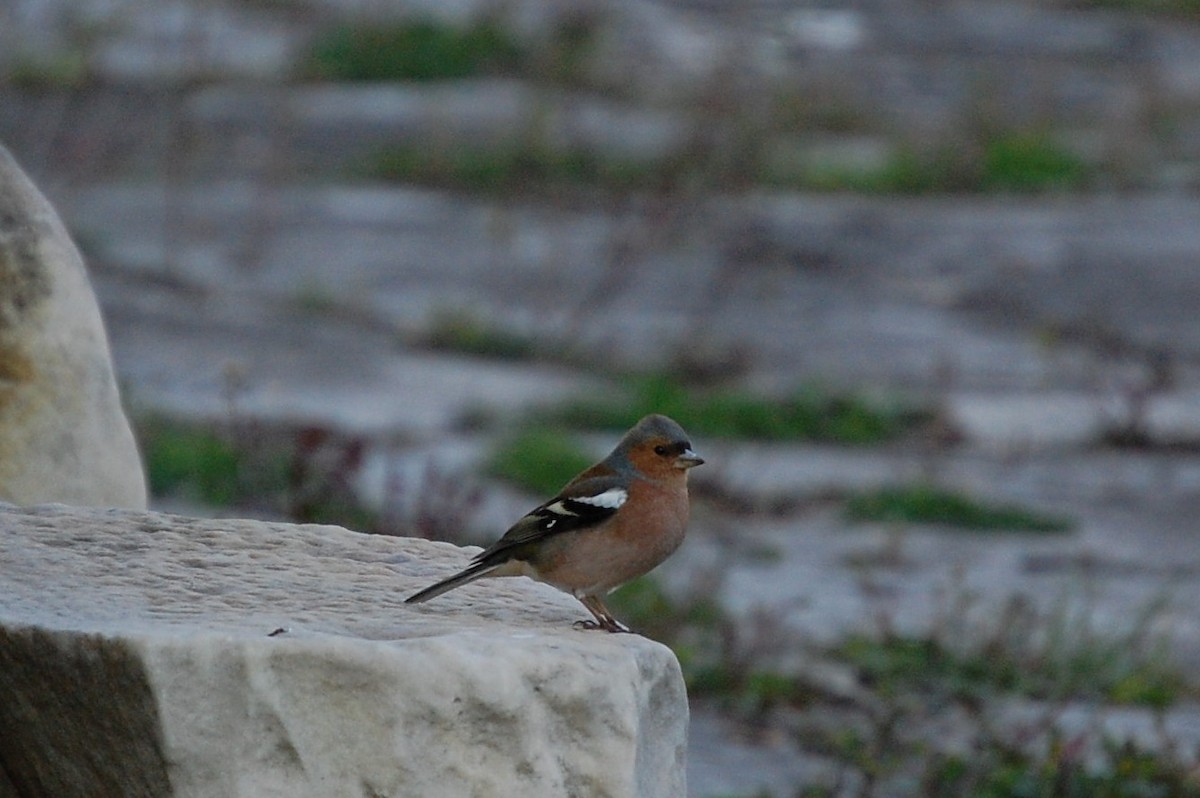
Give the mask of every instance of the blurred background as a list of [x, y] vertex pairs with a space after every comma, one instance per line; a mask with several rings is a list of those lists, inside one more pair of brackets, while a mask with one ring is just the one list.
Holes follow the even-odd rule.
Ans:
[[10, 0], [0, 7], [0, 138], [57, 207], [88, 260], [158, 509], [334, 523], [365, 532], [485, 543], [602, 452], [644, 412], [667, 412], [683, 424], [709, 463], [696, 472], [690, 539], [669, 563], [615, 596], [619, 616], [678, 653], [693, 704], [688, 790], [694, 797], [1199, 795], [1200, 409], [1200, 6], [1193, 0], [862, 0], [856, 2], [633, 0]]

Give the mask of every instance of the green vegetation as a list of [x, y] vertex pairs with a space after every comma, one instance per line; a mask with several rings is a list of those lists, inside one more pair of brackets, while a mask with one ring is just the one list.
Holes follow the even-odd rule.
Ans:
[[813, 689], [802, 677], [768, 670], [757, 662], [756, 652], [746, 650], [739, 625], [707, 591], [699, 590], [688, 599], [678, 600], [668, 596], [653, 575], [646, 575], [629, 583], [609, 596], [608, 604], [617, 617], [639, 633], [668, 645], [679, 660], [689, 695], [694, 699], [713, 699], [744, 717], [756, 717], [776, 706], [804, 706], [818, 697]]
[[538, 495], [553, 495], [572, 477], [592, 464], [593, 458], [586, 454], [569, 435], [560, 429], [540, 427], [521, 430], [515, 436], [502, 441], [498, 444], [489, 461], [488, 473]]
[[1089, 635], [1084, 639], [1040, 644], [1032, 641], [995, 641], [967, 650], [956, 650], [933, 638], [891, 636], [881, 639], [859, 636], [847, 639], [834, 653], [855, 665], [865, 683], [878, 693], [895, 696], [917, 692], [972, 697], [1010, 693], [1042, 699], [1095, 699], [1112, 703], [1164, 707], [1178, 699], [1185, 688], [1182, 677], [1145, 651], [1131, 652], [1123, 650], [1126, 640], [1106, 640]]
[[[1127, 635], [1109, 636], [1085, 611], [1067, 612], [1064, 605], [1046, 616], [1017, 601], [996, 615], [985, 636], [969, 644], [959, 630], [965, 623], [980, 632], [961, 602], [932, 637], [853, 636], [824, 653], [852, 667], [854, 682], [810, 678], [804, 669], [785, 673], [764, 666], [767, 651], [780, 651], [779, 619], [768, 614], [733, 619], [713, 599], [715, 590], [700, 588], [694, 601], [670, 598], [650, 575], [615, 592], [609, 602], [615, 613], [638, 631], [669, 645], [679, 658], [691, 701], [714, 701], [754, 728], [790, 736], [798, 747], [836, 764], [828, 783], [805, 784], [795, 795], [842, 796], [848, 783], [859, 796], [1027, 798], [1142, 798], [1146, 796], [1200, 798], [1186, 751], [1154, 750], [1106, 737], [1098, 725], [1066, 736], [1058, 725], [1063, 701], [1132, 704], [1160, 711], [1195, 694], [1145, 633], [1157, 604], [1133, 622]], [[1017, 695], [1047, 702], [1044, 714], [1032, 716], [1015, 729], [996, 721], [994, 701]], [[829, 674], [841, 672], [831, 661]]]
[[150, 490], [155, 495], [179, 495], [214, 506], [230, 506], [241, 496], [240, 455], [231, 443], [206, 428], [156, 421], [142, 426], [140, 435], [144, 449], [145, 463]]
[[[1133, 742], [1084, 734], [1068, 736], [1053, 727], [1017, 745], [983, 730], [967, 753], [942, 751], [935, 745], [916, 743], [887, 729], [879, 736], [846, 732], [841, 735], [830, 735], [825, 747], [841, 764], [844, 771], [856, 773], [865, 783], [854, 795], [870, 798], [889, 796], [896, 798], [1198, 798], [1200, 790], [1190, 764], [1173, 752], [1154, 751]], [[833, 798], [847, 793], [835, 785], [809, 785], [796, 795], [808, 798]], [[847, 779], [844, 772], [836, 782]]]
[[810, 191], [831, 192], [839, 191], [874, 194], [929, 194], [938, 192], [967, 190], [970, 184], [969, 179], [957, 174], [951, 162], [945, 158], [923, 159], [910, 149], [903, 148], [898, 150], [884, 163], [875, 168], [832, 165], [809, 168], [801, 172], [781, 174], [765, 171], [761, 176], [762, 183], [783, 188], [797, 188]]
[[84, 54], [80, 50], [47, 56], [19, 56], [10, 63], [5, 73], [0, 74], [0, 85], [7, 83], [18, 89], [33, 91], [59, 90], [80, 88], [92, 81], [93, 77], [92, 71]]
[[1088, 178], [1088, 167], [1079, 157], [1058, 145], [1047, 136], [1038, 134], [1013, 134], [997, 138], [987, 143], [984, 153], [980, 189], [984, 191], [1032, 192], [1056, 189], [1069, 189], [1081, 187]]
[[757, 718], [777, 707], [805, 707], [817, 701], [820, 696], [805, 680], [799, 677], [750, 667], [712, 664], [705, 667], [683, 668], [689, 695], [694, 699], [713, 699], [742, 718]]
[[[887, 632], [877, 637], [854, 635], [827, 652], [854, 668], [859, 686], [870, 692], [861, 713], [843, 712], [844, 722], [825, 732], [800, 723], [796, 743], [837, 759], [842, 769], [835, 782], [844, 784], [847, 774], [865, 783], [856, 795], [950, 798], [984, 796], [991, 798], [1073, 798], [1077, 796], [1200, 796], [1200, 785], [1191, 774], [1190, 756], [1163, 737], [1153, 749], [1108, 737], [1100, 720], [1064, 733], [1063, 704], [1094, 708], [1100, 719], [1107, 704], [1131, 704], [1148, 709], [1165, 731], [1163, 710], [1195, 696], [1195, 690], [1170, 663], [1164, 640], [1147, 631], [1163, 603], [1151, 603], [1119, 633], [1089, 610], [1090, 604], [1064, 600], [1046, 610], [1016, 596], [1003, 607], [978, 616], [968, 594], [962, 595], [928, 637]], [[1020, 704], [1033, 711], [1016, 726], [998, 720], [1013, 695], [1032, 700]], [[830, 709], [829, 697], [816, 696], [818, 717]], [[822, 784], [812, 795], [841, 794]]]
[[1200, 0], [1076, 0], [1076, 4], [1083, 7], [1106, 8], [1116, 9], [1139, 13], [1176, 15], [1188, 17], [1200, 17]]
[[435, 315], [430, 327], [420, 342], [433, 349], [504, 360], [517, 360], [531, 357], [537, 352], [533, 338], [493, 326], [466, 312], [447, 311]]
[[364, 531], [395, 534], [401, 531], [360, 504], [351, 484], [362, 464], [363, 440], [316, 428], [270, 428], [247, 421], [222, 428], [211, 424], [182, 422], [155, 417], [137, 419], [137, 423], [151, 494], [157, 497], [171, 497], [255, 515], [275, 516], [302, 523], [333, 523]]
[[799, 166], [770, 165], [759, 141], [743, 142], [741, 155], [725, 170], [715, 170], [707, 160], [677, 155], [654, 159], [623, 159], [585, 148], [549, 147], [534, 124], [525, 139], [494, 146], [454, 144], [388, 147], [375, 154], [359, 171], [374, 179], [419, 183], [490, 193], [519, 190], [528, 191], [549, 188], [589, 188], [619, 193], [683, 185], [706, 186], [714, 190], [754, 183], [785, 189], [828, 192], [843, 191], [874, 194], [928, 195], [942, 193], [1037, 192], [1083, 188], [1090, 182], [1093, 170], [1087, 163], [1043, 134], [1017, 133], [988, 138], [971, 147], [939, 150], [926, 155], [902, 146], [880, 165], [810, 164]]
[[390, 147], [378, 153], [362, 170], [367, 176], [377, 179], [442, 186], [463, 190], [491, 193], [531, 190], [550, 186], [591, 187], [620, 191], [649, 187], [661, 179], [661, 167], [655, 164], [619, 160], [586, 150], [555, 150], [532, 141], [498, 147], [482, 148], [467, 146], [438, 150], [426, 146]]
[[306, 76], [320, 79], [352, 81], [426, 81], [500, 75], [520, 75], [536, 82], [579, 85], [586, 83], [586, 68], [595, 44], [596, 21], [586, 12], [566, 14], [548, 34], [529, 42], [520, 41], [499, 19], [486, 17], [464, 25], [420, 18], [388, 24], [348, 25], [329, 30], [314, 43], [302, 71]]
[[1068, 519], [1043, 514], [1010, 505], [991, 505], [979, 502], [969, 497], [927, 484], [920, 483], [908, 486], [885, 487], [851, 496], [846, 505], [846, 516], [854, 521], [895, 523], [936, 524], [974, 530], [991, 531], [1008, 530], [1049, 533], [1067, 531], [1073, 525]]
[[1082, 159], [1055, 143], [1050, 136], [1036, 133], [1012, 133], [986, 138], [978, 143], [978, 155], [967, 149], [945, 149], [924, 155], [906, 147], [899, 147], [887, 161], [876, 167], [825, 166], [809, 168], [800, 172], [774, 173], [765, 170], [759, 179], [768, 185], [817, 191], [845, 191], [875, 194], [912, 194], [1008, 192], [1023, 193], [1076, 189], [1086, 185], [1091, 176], [1091, 169]]
[[[698, 594], [690, 600], [677, 600], [667, 595], [652, 574], [634, 580], [612, 593], [607, 602], [617, 617], [637, 632], [669, 646], [679, 660], [689, 694], [717, 698], [751, 706], [762, 697], [746, 686], [751, 680], [750, 668], [742, 666], [730, 650], [732, 621], [710, 594]], [[755, 690], [767, 690], [755, 680]]]
[[[877, 637], [853, 635], [828, 651], [830, 656], [854, 666], [860, 684], [883, 701], [907, 701], [917, 695], [938, 705], [957, 700], [973, 705], [1008, 694], [1043, 700], [1086, 700], [1162, 709], [1196, 693], [1145, 631], [1155, 607], [1148, 610], [1124, 635], [1098, 630], [1093, 619], [1061, 608], [1048, 617], [1021, 611], [1022, 605], [1007, 606], [989, 630], [972, 640], [940, 630], [925, 638], [892, 634]], [[609, 603], [618, 617], [639, 632], [670, 646], [678, 656], [691, 697], [713, 699], [746, 717], [756, 717], [777, 706], [806, 707], [828, 698], [801, 674], [766, 670], [756, 646], [769, 645], [779, 637], [769, 618], [733, 620], [707, 591], [687, 602], [671, 599], [652, 576], [645, 576], [614, 592]]]
[[851, 636], [831, 653], [857, 667], [861, 679], [877, 693], [891, 696], [917, 694], [963, 698], [976, 698], [1008, 693], [1046, 700], [1088, 700], [1114, 704], [1129, 704], [1162, 709], [1195, 692], [1171, 662], [1166, 639], [1152, 632], [1155, 617], [1163, 610], [1164, 601], [1150, 602], [1129, 620], [1123, 632], [1097, 620], [1086, 604], [1062, 599], [1045, 610], [1018, 596], [980, 619], [970, 612], [970, 597], [964, 594], [950, 606], [945, 619], [926, 636], [915, 637], [890, 632], [877, 636]]
[[[371, 158], [361, 171], [373, 178], [423, 183], [491, 193], [554, 186], [598, 188], [618, 192], [656, 189], [673, 185], [724, 187], [755, 182], [787, 189], [895, 194], [923, 194], [963, 192], [1036, 192], [1083, 188], [1093, 176], [1091, 167], [1044, 131], [979, 132], [965, 144], [921, 149], [900, 145], [882, 165], [869, 166], [811, 164], [797, 169], [768, 164], [766, 141], [782, 129], [859, 130], [870, 126], [859, 111], [839, 105], [815, 105], [800, 96], [779, 98], [772, 125], [765, 126], [735, 125], [744, 135], [721, 148], [723, 168], [693, 152], [654, 160], [625, 160], [591, 150], [549, 147], [533, 119], [527, 140], [496, 146], [462, 144], [388, 147]], [[596, 23], [585, 15], [566, 20], [538, 42], [521, 43], [498, 19], [484, 18], [463, 26], [424, 18], [391, 24], [344, 26], [326, 32], [312, 47], [302, 73], [318, 79], [349, 81], [427, 81], [489, 75], [518, 75], [540, 83], [587, 85], [587, 63], [594, 48]], [[1106, 0], [1131, 5], [1189, 7], [1195, 0]], [[78, 67], [67, 64], [52, 70], [37, 70], [57, 82], [56, 74], [75, 75]]]
[[339, 300], [335, 292], [327, 286], [311, 281], [302, 283], [296, 288], [290, 299], [292, 304], [295, 309], [305, 314], [318, 315], [326, 315], [335, 313], [340, 307]]
[[1076, 751], [1077, 742], [1052, 731], [1036, 754], [1023, 753], [1015, 748], [997, 745], [974, 751], [970, 757], [959, 755], [935, 755], [926, 760], [920, 779], [920, 795], [930, 798], [969, 796], [973, 798], [1171, 798], [1194, 798], [1200, 795], [1200, 786], [1183, 763], [1143, 749], [1131, 742], [1101, 741], [1101, 751], [1089, 762]]
[[330, 31], [313, 46], [305, 72], [310, 76], [322, 79], [352, 81], [420, 81], [461, 78], [484, 74], [512, 73], [526, 56], [524, 51], [507, 32], [494, 22], [481, 21], [466, 27], [457, 27], [431, 20], [418, 20], [393, 25], [347, 26]]
[[927, 419], [930, 415], [919, 410], [885, 407], [852, 395], [828, 394], [815, 389], [803, 390], [783, 399], [768, 399], [731, 391], [714, 392], [689, 388], [668, 375], [650, 375], [629, 380], [628, 396], [617, 399], [581, 398], [548, 413], [557, 422], [580, 428], [624, 430], [648, 413], [661, 413], [671, 416], [693, 435], [768, 440], [802, 440], [856, 444], [874, 444], [894, 438]]
[[723, 612], [710, 598], [687, 604], [678, 603], [671, 599], [652, 576], [643, 576], [626, 584], [612, 594], [608, 601], [615, 614], [635, 630], [652, 637], [676, 637], [686, 627], [692, 626], [710, 630], [722, 620]]

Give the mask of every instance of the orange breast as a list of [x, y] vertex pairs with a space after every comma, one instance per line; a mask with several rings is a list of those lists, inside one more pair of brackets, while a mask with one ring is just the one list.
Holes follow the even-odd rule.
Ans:
[[678, 488], [637, 480], [631, 485], [628, 503], [611, 520], [594, 529], [568, 533], [546, 542], [545, 555], [538, 558], [537, 569], [542, 580], [575, 595], [602, 595], [657, 566], [679, 547], [683, 540], [689, 513], [686, 482]]

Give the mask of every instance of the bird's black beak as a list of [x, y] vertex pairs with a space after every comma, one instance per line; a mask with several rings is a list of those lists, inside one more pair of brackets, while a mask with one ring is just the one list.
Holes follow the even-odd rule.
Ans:
[[704, 463], [704, 459], [694, 452], [692, 449], [688, 448], [677, 457], [675, 461], [675, 467], [686, 470]]

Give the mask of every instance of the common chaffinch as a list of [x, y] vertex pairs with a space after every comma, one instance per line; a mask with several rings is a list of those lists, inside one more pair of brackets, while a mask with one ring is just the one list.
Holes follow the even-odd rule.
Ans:
[[557, 495], [523, 516], [497, 541], [473, 558], [468, 568], [409, 597], [407, 603], [420, 603], [480, 578], [524, 575], [551, 585], [578, 598], [596, 620], [576, 622], [578, 627], [628, 633], [603, 603], [602, 597], [626, 582], [653, 569], [677, 549], [683, 540], [689, 515], [687, 477], [690, 469], [705, 462], [692, 449], [687, 436], [679, 424], [664, 415], [648, 415], [630, 429], [606, 458], [575, 476]]

